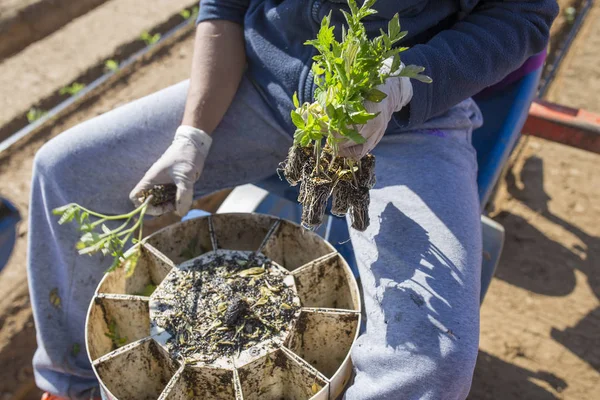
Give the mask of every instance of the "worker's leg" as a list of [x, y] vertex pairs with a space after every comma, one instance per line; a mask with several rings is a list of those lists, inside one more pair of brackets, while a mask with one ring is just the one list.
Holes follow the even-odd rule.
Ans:
[[345, 399], [418, 399], [445, 400], [464, 399], [469, 391], [478, 348], [481, 244], [479, 205], [476, 182], [476, 156], [470, 142], [472, 128], [479, 126], [481, 119], [479, 111], [472, 101], [468, 99], [447, 114], [429, 122], [417, 132], [398, 134], [387, 134], [375, 150], [377, 184], [371, 192], [370, 218], [372, 223], [364, 233], [351, 230], [351, 237], [357, 259], [364, 296], [366, 330], [359, 338], [352, 353], [356, 374], [353, 386], [348, 389]]
[[[85, 398], [97, 385], [85, 352], [84, 323], [87, 309], [95, 288], [112, 260], [99, 256], [79, 256], [74, 246], [79, 236], [74, 224], [59, 226], [51, 209], [72, 202], [106, 214], [125, 213], [133, 208], [127, 195], [149, 167], [169, 145], [182, 117], [188, 83], [184, 82], [78, 125], [50, 141], [38, 153], [34, 164], [29, 225], [29, 282], [37, 332], [38, 348], [34, 360], [36, 383], [44, 390], [74, 399]], [[249, 82], [244, 81], [223, 121], [213, 134], [213, 144], [201, 179], [195, 187], [198, 194], [262, 179], [274, 173], [280, 161], [285, 158], [291, 139], [275, 122], [264, 102]]]

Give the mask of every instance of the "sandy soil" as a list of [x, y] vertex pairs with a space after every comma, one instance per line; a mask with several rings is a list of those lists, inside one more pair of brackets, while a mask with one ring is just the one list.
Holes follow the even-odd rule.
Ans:
[[[480, 352], [470, 399], [590, 399], [600, 392], [600, 275], [600, 263], [600, 178], [595, 173], [600, 162], [600, 156], [530, 137], [513, 158], [512, 165], [495, 198], [492, 216], [506, 227], [507, 237], [502, 260], [481, 311], [482, 319]], [[16, 202], [26, 219], [32, 156], [45, 140], [82, 121], [185, 78], [189, 71], [192, 39], [187, 39], [93, 101], [81, 108], [77, 113], [57, 122], [51, 130], [7, 157], [0, 158], [0, 194]], [[0, 298], [0, 365], [10, 367], [0, 369], [0, 399], [40, 399], [32, 384], [30, 362], [36, 344], [27, 294], [25, 268], [27, 225], [21, 224], [19, 240], [12, 259], [0, 276], [0, 287], [8, 288]]]
[[600, 88], [600, 65], [598, 61], [600, 45], [600, 2], [595, 2], [573, 44], [559, 69], [556, 77], [549, 89], [547, 99], [554, 102], [577, 108], [583, 108], [593, 112], [600, 113], [600, 99], [598, 95]]
[[16, 96], [0, 95], [0, 127], [27, 111], [32, 105], [49, 96], [57, 90], [71, 83], [88, 68], [111, 57], [120, 46], [138, 37], [143, 31], [148, 30], [188, 6], [194, 4], [194, 0], [154, 0], [151, 8], [147, 6], [148, 2], [144, 0], [111, 0], [78, 18], [44, 39], [32, 44], [16, 55], [0, 62], [0, 87], [3, 93], [20, 94]]
[[590, 399], [600, 392], [600, 228], [600, 178], [597, 173], [600, 156], [591, 153], [535, 138], [524, 138], [508, 172], [497, 194], [492, 215], [506, 228], [506, 242], [501, 262], [481, 310], [481, 331], [480, 352], [471, 399]]

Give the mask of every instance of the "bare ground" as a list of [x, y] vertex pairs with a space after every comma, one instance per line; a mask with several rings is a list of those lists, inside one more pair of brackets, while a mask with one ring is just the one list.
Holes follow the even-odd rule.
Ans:
[[555, 79], [549, 89], [547, 96], [547, 100], [577, 108], [583, 108], [591, 112], [600, 113], [600, 99], [598, 95], [600, 88], [600, 65], [598, 61], [600, 45], [600, 3], [596, 1], [592, 7], [576, 39], [571, 47], [560, 68]]
[[[513, 159], [513, 163], [495, 199], [493, 217], [506, 227], [507, 237], [503, 259], [481, 310], [482, 319], [480, 352], [470, 399], [592, 399], [600, 390], [600, 271], [600, 182], [597, 173], [600, 156], [530, 137]], [[191, 43], [189, 39], [177, 45], [126, 80], [116, 85], [99, 98], [80, 108], [77, 113], [57, 122], [49, 132], [0, 160], [0, 194], [16, 202], [26, 219], [32, 158], [36, 151], [47, 139], [80, 122], [187, 77], [190, 63]], [[32, 386], [30, 361], [36, 343], [26, 287], [25, 262], [27, 225], [22, 223], [18, 243], [10, 263], [0, 275], [0, 286], [7, 289], [0, 298], [0, 365], [7, 368], [0, 368], [0, 399], [39, 399], [39, 393]]]
[[472, 399], [591, 399], [600, 392], [600, 198], [599, 155], [531, 137], [524, 139], [497, 194], [492, 215], [506, 228], [506, 242], [499, 267], [481, 310], [481, 331], [480, 352], [471, 395]]

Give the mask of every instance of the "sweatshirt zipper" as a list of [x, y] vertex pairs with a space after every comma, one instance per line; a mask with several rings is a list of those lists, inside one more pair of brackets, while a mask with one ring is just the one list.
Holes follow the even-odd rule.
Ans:
[[[303, 98], [300, 102], [312, 102], [314, 90], [314, 75], [312, 69], [310, 66], [304, 83]], [[320, 26], [319, 16], [319, 12], [322, 5], [322, 0], [314, 0], [311, 7], [311, 17], [313, 22], [315, 22], [317, 27]], [[317, 53], [317, 49], [311, 48], [310, 56], [307, 63], [312, 66], [312, 59]], [[316, 36], [316, 32], [312, 32], [315, 34], [312, 36]]]

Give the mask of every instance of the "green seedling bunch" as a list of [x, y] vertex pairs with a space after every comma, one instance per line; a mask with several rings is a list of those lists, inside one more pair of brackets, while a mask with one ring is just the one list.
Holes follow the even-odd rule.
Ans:
[[29, 123], [32, 123], [41, 118], [47, 114], [47, 111], [36, 108], [31, 108], [27, 113], [26, 117]]
[[198, 17], [199, 8], [200, 7], [196, 6], [189, 9], [185, 9], [180, 12], [180, 14], [182, 18], [187, 20], [190, 19], [196, 19], [197, 15]]
[[[81, 235], [76, 247], [80, 255], [100, 253], [104, 255], [113, 257], [113, 262], [108, 271], [112, 271], [121, 265], [125, 267], [127, 277], [132, 275], [139, 257], [139, 251], [133, 251], [126, 254], [124, 249], [130, 238], [135, 243], [141, 240], [143, 225], [143, 220], [150, 198], [139, 207], [127, 214], [114, 216], [104, 215], [87, 209], [77, 204], [73, 203], [54, 209], [52, 213], [60, 217], [58, 221], [59, 225], [71, 222], [76, 222]], [[114, 229], [109, 229], [106, 224], [110, 221], [120, 221], [120, 225]], [[96, 218], [92, 223], [90, 217]]]
[[[358, 144], [364, 143], [365, 139], [358, 132], [357, 125], [361, 125], [376, 117], [375, 113], [369, 113], [364, 106], [364, 101], [381, 102], [387, 95], [375, 88], [389, 77], [390, 73], [381, 70], [385, 59], [392, 57], [393, 61], [390, 71], [394, 73], [400, 66], [401, 60], [399, 54], [408, 48], [394, 46], [408, 33], [401, 30], [398, 14], [388, 23], [388, 32], [381, 31], [381, 35], [369, 41], [362, 19], [377, 12], [371, 8], [376, 0], [366, 0], [362, 7], [358, 8], [355, 0], [349, 0], [350, 13], [342, 10], [349, 28], [342, 27], [342, 41], [338, 42], [334, 36], [334, 28], [331, 24], [331, 14], [323, 19], [316, 39], [307, 41], [306, 44], [314, 47], [319, 53], [313, 57], [312, 71], [315, 77], [315, 103], [299, 104], [297, 94], [292, 98], [296, 109], [291, 112], [292, 120], [297, 129], [294, 138], [296, 144], [305, 147], [312, 143], [316, 147], [320, 147], [324, 138], [336, 155], [336, 144], [340, 139], [333, 134], [352, 140]], [[431, 82], [430, 78], [419, 73], [425, 71], [423, 67], [408, 65], [397, 75], [414, 78], [424, 82]]]
[[[283, 166], [283, 172], [290, 185], [301, 184], [298, 201], [303, 205], [302, 224], [308, 228], [314, 228], [322, 223], [327, 201], [333, 195], [332, 213], [338, 216], [351, 215], [354, 229], [363, 230], [369, 225], [368, 215], [369, 191], [375, 183], [374, 171], [376, 159], [368, 153], [362, 160], [346, 159], [337, 155], [339, 142], [350, 140], [358, 144], [365, 143], [366, 139], [359, 133], [359, 127], [379, 115], [367, 111], [364, 105], [366, 101], [378, 103], [386, 98], [386, 94], [376, 88], [392, 76], [408, 77], [427, 83], [432, 82], [429, 77], [421, 74], [425, 68], [409, 64], [399, 71], [401, 65], [400, 54], [408, 48], [398, 46], [398, 42], [406, 36], [407, 32], [401, 30], [398, 14], [389, 21], [387, 32], [381, 30], [379, 36], [370, 40], [361, 20], [378, 12], [371, 8], [377, 0], [366, 0], [360, 8], [354, 0], [348, 0], [350, 12], [342, 11], [348, 25], [342, 27], [340, 43], [335, 37], [330, 15], [323, 18], [316, 38], [305, 43], [314, 47], [318, 52], [313, 58], [312, 71], [316, 85], [314, 102], [300, 104], [297, 94], [293, 95], [294, 108], [291, 112], [291, 119], [296, 128], [293, 145]], [[386, 59], [391, 59], [391, 68], [383, 68]]]
[[106, 71], [115, 72], [119, 70], [120, 66], [118, 61], [111, 59], [110, 59], [105, 62], [105, 69]]
[[140, 36], [140, 39], [148, 46], [154, 45], [156, 43], [161, 39], [161, 33], [151, 34], [145, 30]]
[[[156, 185], [152, 188], [140, 192], [140, 205], [129, 213], [118, 215], [106, 215], [92, 211], [75, 203], [68, 204], [53, 210], [53, 214], [59, 216], [58, 224], [60, 225], [72, 222], [76, 223], [81, 235], [76, 247], [80, 255], [89, 255], [101, 253], [105, 256], [113, 256], [113, 262], [108, 271], [112, 271], [118, 267], [124, 267], [127, 278], [133, 274], [140, 255], [140, 247], [136, 246], [132, 251], [124, 252], [130, 240], [135, 244], [141, 241], [144, 219], [149, 206], [158, 206], [174, 203], [176, 190], [175, 185]], [[106, 224], [120, 222], [115, 228], [111, 229]]]
[[75, 95], [85, 88], [86, 85], [81, 83], [75, 82], [74, 83], [68, 86], [61, 88], [59, 92], [60, 95], [64, 95], [67, 94], [72, 96]]

